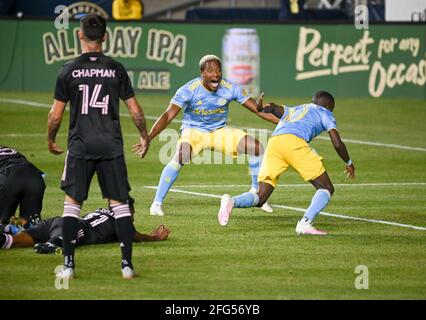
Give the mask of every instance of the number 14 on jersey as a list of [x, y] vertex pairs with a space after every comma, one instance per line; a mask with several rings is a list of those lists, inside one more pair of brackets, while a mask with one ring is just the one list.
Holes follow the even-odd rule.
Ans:
[[90, 90], [88, 85], [82, 84], [80, 85], [79, 86], [79, 91], [82, 91], [83, 96], [81, 114], [88, 114], [89, 108], [89, 107], [96, 108], [101, 108], [102, 110], [102, 114], [104, 115], [108, 114], [108, 109], [109, 95], [107, 95], [101, 100], [103, 101], [98, 101], [99, 94], [101, 90], [102, 86], [102, 84], [96, 84], [92, 93], [90, 97]]

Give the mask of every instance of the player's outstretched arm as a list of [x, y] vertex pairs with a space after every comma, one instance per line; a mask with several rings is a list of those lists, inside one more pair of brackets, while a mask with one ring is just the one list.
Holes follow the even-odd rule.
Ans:
[[133, 239], [134, 242], [151, 241], [162, 241], [167, 239], [169, 234], [170, 234], [171, 230], [167, 228], [163, 225], [160, 225], [159, 227], [152, 231], [149, 235], [140, 233], [136, 230]]
[[56, 143], [56, 136], [61, 124], [62, 119], [64, 111], [66, 106], [66, 102], [63, 102], [55, 99], [48, 115], [48, 134], [47, 132], [48, 147], [48, 151], [56, 155], [63, 153], [63, 149], [59, 147]]
[[136, 98], [137, 97], [133, 97], [125, 101], [125, 103], [128, 109], [134, 123], [138, 130], [140, 134], [140, 140], [138, 144], [133, 145], [133, 150], [135, 154], [142, 158], [145, 156], [148, 151], [149, 147], [149, 142], [147, 130], [145, 117], [143, 111]]
[[284, 106], [279, 106], [272, 102], [269, 103], [264, 106], [262, 113], [270, 113], [272, 114], [279, 119], [281, 119], [284, 113]]
[[332, 143], [337, 153], [340, 157], [345, 163], [346, 167], [345, 174], [346, 172], [347, 178], [353, 179], [355, 176], [355, 168], [350, 158], [349, 154], [345, 145], [341, 139], [339, 134], [337, 130], [333, 129], [332, 129], [328, 132]]
[[180, 107], [172, 103], [171, 103], [166, 110], [156, 121], [151, 129], [149, 133], [149, 142], [153, 139], [165, 129], [176, 116], [177, 116], [181, 109]]
[[[268, 121], [276, 124], [281, 120], [274, 115], [270, 113], [264, 113], [262, 110], [261, 103], [256, 103], [255, 99], [250, 98], [245, 102], [244, 102], [243, 106], [257, 115], [261, 118]], [[260, 110], [262, 111], [257, 111]]]

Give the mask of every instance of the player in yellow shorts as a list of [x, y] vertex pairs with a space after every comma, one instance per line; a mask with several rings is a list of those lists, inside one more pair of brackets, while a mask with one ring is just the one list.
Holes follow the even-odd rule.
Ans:
[[[217, 56], [207, 55], [201, 58], [199, 65], [201, 76], [190, 81], [177, 90], [167, 109], [154, 124], [149, 134], [150, 141], [169, 125], [181, 110], [183, 111], [181, 134], [175, 157], [163, 168], [155, 198], [150, 209], [151, 215], [164, 215], [162, 204], [169, 190], [178, 176], [179, 172], [185, 163], [187, 163], [202, 150], [209, 149], [221, 152], [226, 155], [235, 157], [241, 154], [247, 154], [248, 156], [252, 185], [250, 192], [256, 193], [258, 188], [258, 174], [264, 150], [258, 140], [249, 136], [242, 130], [227, 127], [228, 113], [228, 106], [231, 101], [235, 100], [260, 117], [277, 124], [279, 119], [270, 114], [257, 111], [257, 103], [239, 86], [222, 79], [221, 62]], [[261, 206], [264, 211], [272, 212], [272, 208], [266, 202]]]
[[259, 185], [257, 194], [245, 193], [232, 198], [228, 195], [222, 195], [221, 205], [218, 215], [219, 223], [224, 226], [228, 223], [233, 207], [242, 208], [260, 206], [269, 198], [277, 184], [280, 176], [285, 170], [291, 166], [302, 176], [305, 181], [309, 181], [317, 190], [311, 202], [302, 219], [296, 225], [296, 234], [326, 235], [326, 232], [315, 229], [312, 224], [317, 214], [326, 207], [334, 191], [333, 185], [323, 165], [322, 158], [308, 144], [313, 138], [324, 131], [328, 132], [332, 143], [336, 151], [345, 163], [347, 178], [355, 178], [355, 169], [345, 145], [342, 141], [336, 128], [336, 122], [332, 112], [335, 106], [334, 97], [326, 91], [318, 91], [313, 97], [312, 103], [292, 107], [278, 106], [272, 103], [266, 105], [264, 109], [259, 103], [259, 111], [273, 114], [280, 120], [268, 143], [258, 177]]

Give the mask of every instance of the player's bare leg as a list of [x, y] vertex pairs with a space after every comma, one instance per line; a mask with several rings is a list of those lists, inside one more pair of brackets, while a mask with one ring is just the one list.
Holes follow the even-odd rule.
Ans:
[[153, 215], [163, 216], [162, 204], [169, 190], [177, 178], [181, 169], [182, 169], [183, 165], [191, 161], [192, 152], [192, 148], [190, 144], [186, 142], [181, 142], [178, 147], [174, 157], [165, 167], [162, 172], [156, 194], [153, 202], [150, 209], [150, 214]]
[[264, 182], [260, 182], [257, 193], [247, 192], [232, 198], [229, 195], [225, 194], [221, 197], [221, 205], [218, 214], [218, 221], [222, 226], [226, 226], [229, 221], [232, 211], [234, 207], [238, 208], [259, 207], [263, 206], [267, 201], [270, 196], [274, 190], [273, 186], [269, 184]]
[[[252, 186], [249, 192], [257, 193], [259, 185], [257, 180], [258, 174], [261, 164], [264, 152], [264, 149], [261, 143], [256, 139], [247, 135], [241, 139], [237, 147], [238, 154], [247, 154], [248, 156], [250, 172], [252, 179]], [[265, 201], [260, 207], [265, 211], [270, 213], [274, 211], [271, 206]]]
[[13, 236], [13, 240], [12, 247], [20, 248], [25, 247], [32, 247], [35, 243], [33, 239], [28, 233], [24, 232], [19, 232], [19, 233]]
[[306, 211], [302, 219], [298, 223], [296, 227], [296, 234], [326, 235], [326, 232], [319, 230], [315, 229], [312, 225], [313, 221], [320, 211], [324, 209], [327, 205], [331, 197], [334, 192], [334, 188], [332, 183], [326, 171], [324, 173], [310, 182], [317, 190], [315, 194], [312, 199], [311, 203], [309, 207]]

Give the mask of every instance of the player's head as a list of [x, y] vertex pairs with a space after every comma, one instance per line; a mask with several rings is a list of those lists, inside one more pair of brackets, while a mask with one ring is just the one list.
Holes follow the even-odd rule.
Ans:
[[199, 62], [199, 66], [202, 78], [203, 78], [203, 84], [208, 90], [213, 91], [217, 91], [219, 87], [222, 76], [221, 60], [217, 56], [209, 54], [202, 57]]
[[325, 91], [319, 91], [315, 93], [312, 99], [312, 102], [318, 105], [322, 106], [331, 111], [333, 111], [335, 104], [334, 97], [329, 93]]
[[98, 14], [94, 13], [84, 16], [81, 20], [81, 35], [80, 39], [87, 41], [92, 42], [102, 43], [105, 39], [106, 31], [106, 22], [104, 18]]

